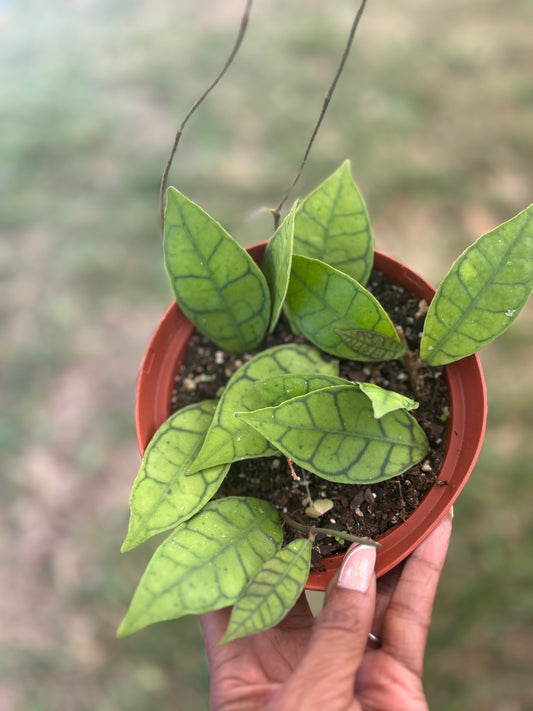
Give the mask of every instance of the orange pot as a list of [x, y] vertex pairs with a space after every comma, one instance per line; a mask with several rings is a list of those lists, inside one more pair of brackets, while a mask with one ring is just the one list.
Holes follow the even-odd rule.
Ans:
[[[377, 554], [376, 573], [379, 577], [401, 562], [434, 528], [450, 508], [470, 476], [480, 451], [485, 430], [487, 409], [485, 383], [478, 355], [473, 355], [444, 367], [450, 400], [450, 415], [447, 422], [447, 438], [445, 455], [438, 479], [448, 483], [444, 486], [433, 486], [410, 517], [379, 539], [381, 546]], [[194, 326], [181, 312], [175, 302], [168, 309], [154, 332], [142, 362], [138, 383], [135, 412], [137, 437], [141, 456], [157, 428], [171, 415], [171, 402], [176, 377], [179, 372]], [[374, 268], [382, 273], [392, 282], [402, 286], [415, 295], [430, 302], [435, 292], [433, 287], [403, 264], [379, 252], [375, 252]], [[343, 558], [342, 553], [322, 559], [324, 571], [310, 573], [306, 589], [323, 591]], [[247, 249], [257, 263], [261, 263], [266, 243], [262, 243]]]

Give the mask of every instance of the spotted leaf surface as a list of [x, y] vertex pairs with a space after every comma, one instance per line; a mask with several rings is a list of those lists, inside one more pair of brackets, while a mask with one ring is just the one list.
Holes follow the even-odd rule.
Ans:
[[354, 360], [373, 360], [373, 357], [364, 357], [362, 353], [355, 354], [351, 346], [347, 344], [338, 332], [358, 330], [374, 331], [391, 340], [399, 341], [395, 328], [387, 314], [375, 298], [355, 280], [320, 261], [301, 256], [294, 255], [286, 304], [290, 319], [309, 340], [327, 353]]
[[393, 338], [374, 331], [362, 330], [350, 330], [348, 331], [337, 329], [336, 332], [347, 346], [352, 350], [354, 359], [369, 361], [379, 361], [396, 359], [402, 357], [406, 350], [404, 345], [399, 341], [397, 337]]
[[280, 404], [285, 401], [298, 396], [306, 394], [312, 391], [336, 385], [346, 385], [348, 381], [340, 377], [330, 375], [309, 374], [305, 375], [290, 375], [274, 376], [261, 381], [257, 382], [255, 386], [264, 406], [272, 407]]
[[280, 548], [282, 543], [282, 531], [277, 512], [268, 502], [249, 497], [228, 497], [209, 502], [200, 512], [176, 529], [156, 550], [137, 588], [127, 614], [119, 628], [118, 635], [125, 636], [149, 624], [159, 621], [178, 618], [188, 614], [200, 614], [234, 604], [251, 578], [266, 560], [270, 559]]
[[362, 382], [357, 385], [363, 393], [370, 399], [373, 409], [375, 417], [379, 419], [388, 413], [399, 409], [411, 410], [419, 408], [419, 403], [399, 393], [387, 390], [373, 383], [364, 383]]
[[533, 204], [512, 219], [481, 237], [459, 257], [443, 280], [428, 310], [420, 350], [421, 358], [431, 365], [442, 365], [470, 355], [489, 343], [506, 330], [516, 318], [531, 294], [533, 287]]
[[200, 453], [188, 471], [193, 472], [209, 467], [248, 458], [273, 455], [277, 450], [258, 432], [234, 416], [234, 412], [254, 410], [265, 406], [254, 386], [256, 382], [270, 376], [297, 372], [335, 374], [339, 365], [334, 361], [325, 361], [321, 353], [312, 346], [291, 344], [275, 347], [261, 352], [246, 363], [232, 376], [220, 400]]
[[270, 295], [265, 278], [251, 257], [222, 227], [198, 206], [173, 188], [169, 188], [165, 214], [164, 247], [165, 263], [175, 297], [180, 308], [201, 332], [221, 347], [233, 352], [241, 353], [256, 347], [267, 330], [270, 317]]
[[209, 400], [183, 408], [172, 415], [157, 431], [146, 449], [138, 475], [133, 485], [130, 503], [131, 512], [128, 534], [121, 551], [131, 550], [153, 535], [167, 530], [178, 525], [192, 516], [214, 495], [224, 478], [230, 465], [225, 464], [203, 470], [193, 477], [186, 477], [189, 466], [198, 454], [215, 411], [217, 400]]
[[371, 483], [387, 479], [402, 473], [421, 460], [427, 452], [428, 444], [426, 436], [414, 418], [403, 410], [395, 410], [376, 420], [370, 399], [354, 385], [348, 385], [319, 390], [287, 401], [275, 407], [238, 415], [255, 428], [285, 455], [304, 468], [325, 479], [345, 483]]
[[278, 321], [286, 295], [288, 287], [293, 250], [294, 220], [296, 205], [282, 223], [267, 245], [264, 256], [262, 268], [270, 290], [272, 310], [269, 332], [273, 331]]
[[309, 195], [299, 207], [296, 214], [294, 248], [295, 253], [320, 260], [351, 276], [362, 284], [366, 284], [373, 264], [373, 240], [368, 213], [364, 201], [351, 176], [349, 161], [345, 161], [340, 168]]
[[221, 641], [222, 644], [238, 638], [265, 630], [278, 624], [287, 614], [297, 601], [303, 590], [309, 575], [312, 543], [306, 539], [297, 539], [290, 543], [272, 558], [264, 563], [247, 585], [233, 608], [227, 631]]

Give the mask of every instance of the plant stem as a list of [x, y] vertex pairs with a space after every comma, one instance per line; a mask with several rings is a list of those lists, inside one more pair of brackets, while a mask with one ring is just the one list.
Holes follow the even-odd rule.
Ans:
[[411, 387], [415, 394], [418, 394], [419, 389], [418, 374], [418, 357], [416, 353], [410, 350], [402, 326], [396, 326], [396, 330], [401, 342], [405, 346], [406, 350], [404, 356], [400, 359], [406, 369]]
[[309, 525], [299, 524], [283, 512], [278, 512], [284, 521], [292, 528], [308, 535], [313, 535], [320, 534], [342, 539], [351, 542], [355, 542], [376, 547], [381, 547], [381, 544], [367, 537], [359, 537], [345, 532], [332, 529], [317, 527], [313, 525]]
[[362, 0], [358, 10], [353, 21], [345, 48], [338, 68], [332, 83], [326, 93], [318, 119], [310, 138], [296, 176], [277, 208], [271, 210], [274, 217], [275, 230], [279, 225], [282, 209], [291, 192], [299, 180], [304, 168], [311, 149], [321, 125], [339, 79], [341, 75], [350, 52], [356, 30], [365, 8], [367, 0]]
[[222, 69], [210, 85], [193, 104], [178, 129], [176, 133], [171, 152], [164, 170], [161, 182], [159, 199], [161, 232], [163, 233], [164, 229], [164, 198], [169, 172], [182, 135], [185, 127], [189, 119], [204, 100], [220, 81], [233, 61], [241, 45], [245, 35], [250, 15], [253, 0], [246, 0], [246, 4], [243, 13], [238, 34], [233, 47]]
[[308, 505], [311, 506], [313, 505], [313, 501], [310, 490], [309, 483], [306, 476], [304, 471], [302, 471], [302, 483], [303, 483], [306, 490], [307, 497], [308, 501]]

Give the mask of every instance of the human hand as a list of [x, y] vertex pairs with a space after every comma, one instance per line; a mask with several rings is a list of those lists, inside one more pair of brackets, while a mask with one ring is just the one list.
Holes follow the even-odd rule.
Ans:
[[[218, 646], [229, 621], [231, 607], [202, 615], [202, 625], [211, 674], [211, 711], [293, 711], [297, 709], [339, 711], [367, 711], [428, 710], [422, 684], [423, 660], [435, 594], [446, 555], [452, 526], [449, 514], [405, 561], [376, 582], [374, 574], [375, 548], [355, 545], [350, 548], [339, 570], [328, 586], [324, 608], [314, 620], [304, 594], [283, 621], [274, 628]], [[378, 638], [378, 642], [369, 641], [369, 633]]]

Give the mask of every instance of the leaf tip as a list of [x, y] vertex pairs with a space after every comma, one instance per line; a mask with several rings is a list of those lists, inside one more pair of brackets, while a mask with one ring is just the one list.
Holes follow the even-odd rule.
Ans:
[[120, 551], [123, 553], [128, 552], [136, 548], [147, 540], [152, 534], [149, 529], [145, 524], [145, 521], [133, 508], [130, 513], [130, 517], [129, 521], [127, 534], [122, 544]]
[[119, 552], [124, 553], [128, 552], [139, 546], [145, 539], [139, 533], [137, 528], [132, 526], [131, 521], [128, 532]]
[[136, 630], [130, 629], [128, 622], [128, 613], [122, 621], [118, 628], [117, 627], [116, 636], [118, 638], [123, 638], [131, 634]]

